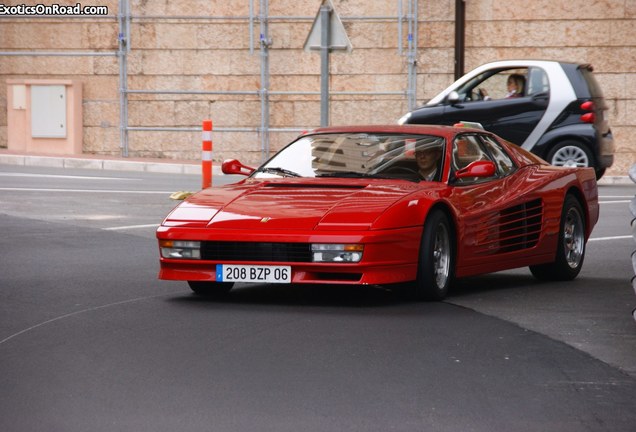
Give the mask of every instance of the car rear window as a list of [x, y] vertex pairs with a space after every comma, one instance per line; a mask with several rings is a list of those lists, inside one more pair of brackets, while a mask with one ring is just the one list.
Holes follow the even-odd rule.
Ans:
[[592, 72], [591, 67], [583, 67], [583, 66], [578, 69], [587, 83], [589, 89], [592, 97], [595, 98], [603, 97], [602, 91]]
[[603, 94], [601, 89], [592, 72], [593, 69], [591, 65], [585, 64], [562, 64], [563, 68], [568, 76], [572, 84], [577, 97], [578, 98], [583, 98], [587, 99], [592, 98], [603, 98]]

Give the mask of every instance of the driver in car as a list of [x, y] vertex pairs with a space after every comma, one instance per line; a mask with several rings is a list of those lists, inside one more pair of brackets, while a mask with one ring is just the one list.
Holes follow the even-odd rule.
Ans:
[[415, 158], [418, 168], [418, 174], [422, 180], [430, 181], [434, 181], [438, 180], [438, 168], [442, 153], [441, 147], [437, 146], [431, 146], [433, 147], [418, 148], [415, 152]]

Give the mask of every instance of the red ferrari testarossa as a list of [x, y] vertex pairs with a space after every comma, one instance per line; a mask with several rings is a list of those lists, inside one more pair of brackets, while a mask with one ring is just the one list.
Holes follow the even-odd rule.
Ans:
[[160, 279], [187, 281], [193, 291], [204, 296], [228, 292], [235, 282], [349, 284], [400, 284], [416, 299], [442, 300], [455, 278], [526, 266], [540, 279], [569, 280], [577, 276], [583, 264], [586, 242], [599, 216], [598, 194], [594, 169], [553, 167], [532, 154], [486, 131], [463, 127], [390, 125], [321, 128], [300, 136], [256, 170], [231, 159], [222, 164], [226, 174], [245, 174], [249, 177], [235, 184], [205, 189], [186, 199], [169, 214], [157, 231], [160, 255]]

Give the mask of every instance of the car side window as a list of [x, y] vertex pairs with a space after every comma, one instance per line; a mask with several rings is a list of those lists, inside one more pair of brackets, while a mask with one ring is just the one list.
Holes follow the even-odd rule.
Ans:
[[501, 178], [508, 175], [515, 171], [517, 167], [514, 162], [495, 139], [484, 134], [481, 138], [484, 145], [490, 154], [497, 168], [498, 173]]
[[[463, 134], [456, 137], [453, 142], [453, 147], [451, 164], [452, 172], [456, 172], [466, 167], [476, 161], [489, 161], [494, 162], [486, 150], [478, 135], [468, 134]], [[453, 182], [458, 185], [463, 184], [471, 184], [477, 182], [488, 181], [497, 176], [487, 178], [467, 178], [457, 179]]]
[[[481, 101], [511, 99], [527, 96], [529, 94], [527, 90], [527, 81], [530, 75], [530, 68], [518, 68], [498, 70], [491, 70], [479, 75], [465, 84], [457, 90], [461, 100], [465, 101]], [[537, 74], [535, 78], [537, 85], [541, 81], [541, 77]], [[539, 71], [543, 71], [538, 68], [533, 68]]]
[[532, 67], [528, 69], [527, 90], [527, 95], [534, 95], [544, 93], [548, 93], [550, 88], [548, 78], [546, 71], [541, 68], [537, 67]]

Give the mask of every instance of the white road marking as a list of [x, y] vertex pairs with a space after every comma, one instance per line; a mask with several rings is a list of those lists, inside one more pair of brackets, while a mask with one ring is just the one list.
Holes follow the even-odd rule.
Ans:
[[0, 176], [9, 177], [24, 177], [47, 178], [74, 179], [79, 179], [84, 180], [88, 179], [93, 180], [111, 180], [120, 181], [124, 180], [129, 181], [140, 181], [143, 179], [135, 178], [106, 177], [86, 176], [57, 175], [36, 174], [22, 173], [0, 173]]
[[110, 193], [133, 194], [172, 194], [174, 191], [152, 191], [130, 190], [110, 190], [88, 189], [64, 189], [42, 188], [0, 188], [0, 191], [7, 191], [30, 192], [62, 192], [85, 193]]
[[159, 224], [155, 223], [153, 224], [134, 225], [124, 226], [119, 226], [113, 227], [103, 228], [103, 230], [111, 231], [124, 230], [134, 229], [147, 228], [153, 227], [155, 228], [159, 226]]
[[591, 238], [588, 240], [589, 242], [598, 241], [605, 241], [618, 240], [631, 239], [634, 237], [630, 235], [626, 236], [619, 236], [607, 237], [595, 238]]

